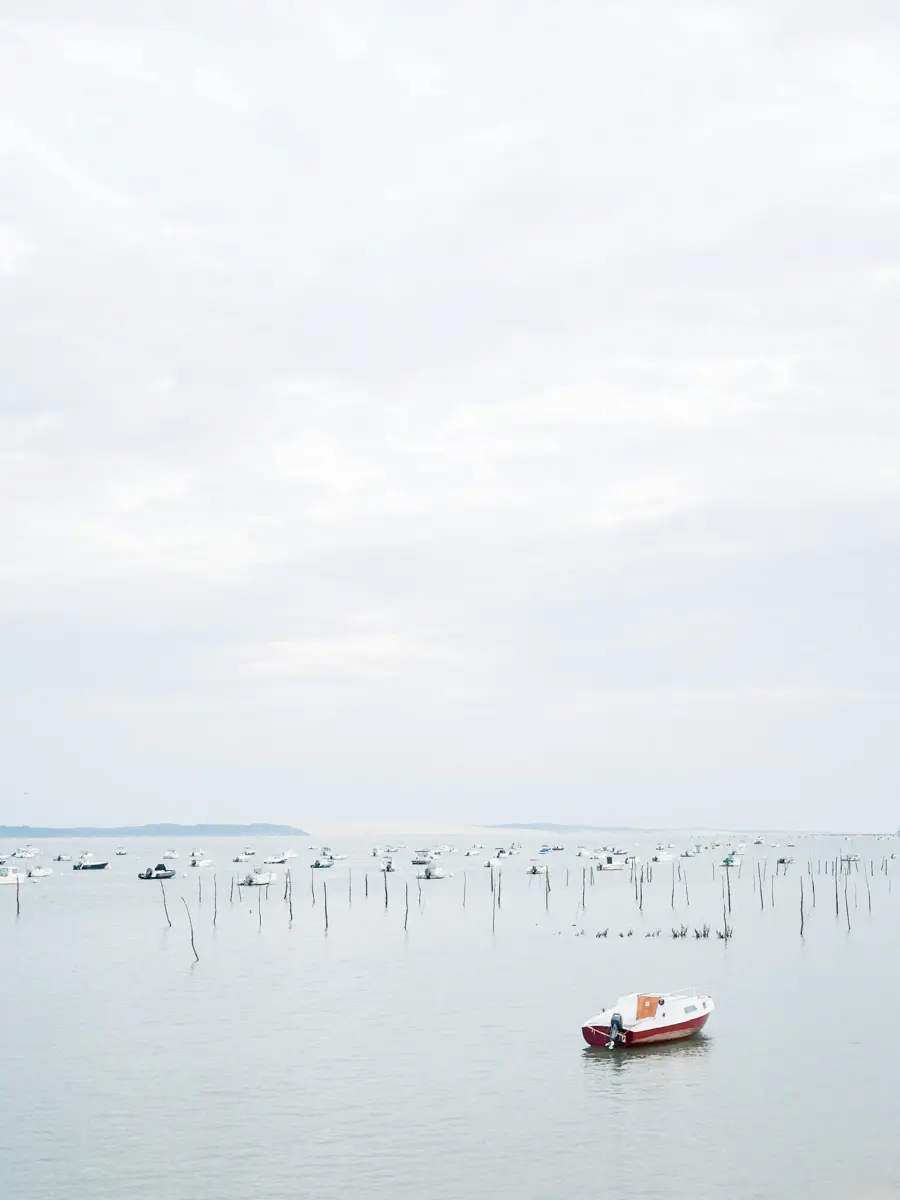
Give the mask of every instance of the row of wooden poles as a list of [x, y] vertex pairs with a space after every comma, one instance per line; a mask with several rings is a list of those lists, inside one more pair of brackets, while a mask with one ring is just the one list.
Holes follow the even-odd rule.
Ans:
[[[842, 881], [844, 911], [848, 932], [851, 928], [848, 891], [852, 872], [861, 873], [866, 883], [868, 907], [872, 912], [870, 877], [875, 875], [874, 859], [860, 871], [860, 862], [838, 856], [833, 860], [818, 860], [815, 871], [811, 858], [805, 866], [809, 878], [812, 909], [816, 907], [816, 876], [824, 874], [834, 877], [835, 916], [840, 917]], [[740, 881], [743, 867], [743, 859], [736, 867], [732, 864], [722, 864], [722, 894], [724, 930], [719, 936], [728, 940], [734, 933], [729, 921], [732, 910], [732, 874], [736, 869]], [[639, 864], [632, 858], [630, 880], [639, 910], [643, 911], [644, 884], [653, 884], [654, 863]], [[492, 901], [492, 933], [496, 930], [497, 911], [502, 908], [502, 871], [491, 866], [489, 878]], [[683, 886], [686, 906], [691, 907], [687, 873], [679, 861], [673, 861], [671, 875], [671, 908], [675, 909], [676, 881]], [[752, 873], [755, 895], [758, 891], [761, 910], [765, 909], [764, 886], [768, 877], [768, 861], [766, 857]], [[582, 868], [581, 910], [586, 912], [586, 889], [595, 884], [595, 868], [591, 866]], [[293, 924], [293, 875], [290, 869], [286, 871], [283, 898], [289, 909], [289, 924]], [[194, 961], [199, 961], [191, 912], [186, 898], [181, 896], [187, 918]], [[806, 914], [804, 876], [800, 872], [800, 936], [804, 936]], [[788, 865], [777, 862], [775, 871], [770, 878], [770, 906], [775, 907], [775, 880], [780, 874], [787, 875]], [[325, 933], [329, 930], [328, 881], [322, 880], [322, 893]], [[550, 868], [535, 877], [543, 879], [545, 906], [548, 912], [551, 889]], [[256, 886], [258, 922], [262, 929], [262, 894], [269, 895], [270, 884]], [[213, 927], [217, 925], [218, 913], [217, 876], [213, 872]], [[409, 883], [405, 880], [404, 897], [404, 931], [408, 929], [409, 907]], [[164, 911], [168, 926], [172, 927], [164, 883], [160, 880]], [[389, 905], [388, 872], [382, 872], [385, 910]], [[890, 890], [889, 859], [884, 857], [878, 871], [887, 877]], [[468, 876], [463, 872], [462, 907], [466, 908]], [[316, 907], [315, 871], [311, 870], [311, 902]], [[198, 907], [203, 903], [203, 875], [198, 877]], [[352, 870], [348, 873], [348, 899], [352, 905], [353, 879]], [[235, 879], [232, 875], [230, 883], [229, 902], [234, 903]], [[369, 897], [369, 879], [367, 871], [364, 875], [364, 894]], [[17, 879], [16, 914], [20, 915], [20, 893]], [[417, 876], [418, 898], [422, 904], [421, 879]], [[238, 880], [237, 892], [240, 903], [243, 888]], [[716, 879], [716, 863], [711, 863], [712, 879]], [[566, 888], [570, 883], [570, 871], [566, 868]]]

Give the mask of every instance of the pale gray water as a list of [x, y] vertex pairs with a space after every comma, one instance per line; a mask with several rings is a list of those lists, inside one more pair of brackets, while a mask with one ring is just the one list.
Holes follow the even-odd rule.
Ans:
[[[212, 871], [203, 871], [203, 904], [182, 843], [178, 877], [167, 884], [172, 930], [164, 920], [159, 884], [137, 881], [136, 871], [160, 859], [164, 845], [137, 840], [108, 873], [76, 874], [66, 862], [22, 891], [22, 916], [15, 918], [15, 889], [0, 888], [0, 945], [4, 964], [0, 1149], [5, 1192], [22, 1200], [72, 1193], [110, 1200], [140, 1193], [236, 1200], [252, 1196], [455, 1198], [477, 1194], [521, 1200], [606, 1195], [628, 1198], [820, 1197], [893, 1195], [900, 1178], [896, 1098], [900, 1056], [892, 1020], [900, 991], [897, 948], [900, 891], [877, 867], [900, 843], [857, 839], [852, 847], [876, 864], [871, 915], [863, 875], [855, 871], [848, 893], [852, 933], [834, 911], [834, 882], [819, 874], [804, 941], [799, 938], [799, 879], [807, 861], [834, 858], [839, 839], [798, 840], [795, 850], [748, 846], [740, 880], [732, 874], [734, 941], [672, 941], [673, 923], [722, 925], [719, 852], [687, 862], [691, 906], [679, 886], [671, 912], [671, 864], [659, 866], [638, 913], [627, 874], [598, 875], [577, 918], [583, 859], [553, 853], [548, 912], [542, 880], [524, 874], [542, 839], [530, 834], [524, 854], [503, 867], [502, 904], [493, 936], [489, 876], [479, 860], [452, 856], [453, 878], [424, 884], [421, 909], [408, 853], [384, 908], [383, 883], [365, 845], [333, 845], [351, 859], [317, 875], [317, 904], [311, 905], [307, 847], [295, 844], [293, 928], [282, 898], [284, 867], [257, 917], [257, 894], [228, 903], [234, 842], [207, 842], [218, 878], [218, 926], [213, 929]], [[719, 1005], [704, 1034], [689, 1043], [635, 1052], [590, 1051], [581, 1042], [580, 1022], [626, 990], [705, 986]], [[788, 853], [796, 860], [761, 913], [750, 870], [756, 858]], [[191, 905], [201, 962], [193, 966], [181, 894]], [[41, 861], [84, 846], [41, 842]], [[330, 928], [326, 938], [321, 883], [328, 883]], [[405, 882], [410, 886], [409, 931], [403, 932]], [[257, 843], [258, 861], [276, 846]], [[656, 834], [638, 852], [652, 855]]]

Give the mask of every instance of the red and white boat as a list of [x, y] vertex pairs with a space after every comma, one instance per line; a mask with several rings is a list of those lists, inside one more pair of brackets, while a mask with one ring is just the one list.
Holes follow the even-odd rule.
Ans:
[[589, 1046], [612, 1049], [616, 1046], [644, 1045], [684, 1039], [696, 1034], [705, 1025], [715, 1006], [711, 997], [691, 988], [675, 992], [634, 993], [623, 996], [611, 1007], [585, 1022], [582, 1028], [583, 1035]]

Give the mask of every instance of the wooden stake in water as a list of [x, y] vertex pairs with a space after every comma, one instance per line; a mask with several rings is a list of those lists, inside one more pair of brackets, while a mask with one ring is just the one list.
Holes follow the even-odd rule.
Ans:
[[498, 870], [497, 889], [497, 904], [498, 908], [502, 907], [502, 869]]
[[675, 864], [673, 860], [672, 869], [672, 876], [671, 899], [671, 907], [674, 911], [675, 903]]
[[764, 908], [763, 878], [761, 868], [759, 863], [757, 863], [757, 871], [759, 886], [759, 891], [761, 910], [761, 912]]
[[194, 940], [194, 931], [190, 912], [185, 898], [182, 896], [182, 901], [188, 918], [189, 924], [191, 947], [195, 957], [195, 961], [199, 963], [199, 956], [197, 953]]
[[328, 934], [329, 924], [327, 894], [327, 883], [323, 881], [322, 886], [324, 907], [325, 927], [325, 933]]
[[161, 888], [165, 915], [170, 929], [172, 927], [172, 923], [168, 913], [164, 883], [160, 879], [160, 884]]
[[233, 904], [234, 882], [234, 877], [232, 874], [230, 885], [229, 899], [229, 903]]
[[732, 909], [731, 900], [730, 873], [730, 869], [726, 865], [725, 870], [725, 876], [727, 884], [727, 904], [729, 915]]
[[311, 890], [312, 906], [314, 907], [316, 902], [314, 882], [315, 881], [314, 870], [311, 866], [310, 873]]
[[839, 917], [839, 902], [838, 879], [838, 859], [836, 859], [834, 866], [835, 892], [835, 898], [836, 916]]
[[366, 899], [368, 896], [368, 877], [367, 872], [364, 875], [364, 892]]
[[261, 905], [262, 892], [260, 888], [257, 888], [258, 906], [258, 926], [260, 931], [262, 926]]
[[405, 933], [407, 931], [408, 923], [409, 903], [408, 880], [405, 883], [405, 906], [404, 929]]
[[20, 875], [17, 871], [16, 876], [16, 912], [17, 918], [20, 914]]
[[492, 934], [495, 934], [496, 924], [497, 897], [495, 891], [492, 898]]
[[847, 894], [849, 871], [844, 875], [844, 894], [845, 910], [848, 932], [851, 932], [851, 924], [849, 914], [849, 910]]
[[868, 874], [863, 870], [867, 888], [868, 904], [868, 909], [871, 914], [872, 906], [871, 891], [870, 887]]
[[800, 879], [800, 935], [802, 939], [804, 935], [804, 894], [803, 879], [801, 874]]
[[690, 903], [689, 898], [688, 884], [688, 880], [686, 868], [683, 875], [683, 879], [685, 894], [686, 904], [689, 908]]
[[586, 878], [586, 868], [583, 867], [583, 878], [582, 901], [582, 910], [586, 909], [585, 908]]
[[288, 894], [289, 918], [289, 924], [292, 925], [293, 920], [292, 897], [292, 879], [290, 875], [290, 871], [287, 872], [289, 881]]
[[352, 907], [352, 868], [350, 868], [348, 874], [348, 902]]
[[384, 895], [385, 909], [389, 908], [388, 907], [388, 890], [387, 875], [387, 871], [383, 872], [384, 890]]

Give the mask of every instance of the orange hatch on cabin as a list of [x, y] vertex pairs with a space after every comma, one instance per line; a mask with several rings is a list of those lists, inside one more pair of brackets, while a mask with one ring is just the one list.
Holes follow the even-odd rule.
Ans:
[[659, 1005], [659, 997], [654, 995], [638, 995], [637, 1000], [636, 1020], [656, 1017]]

